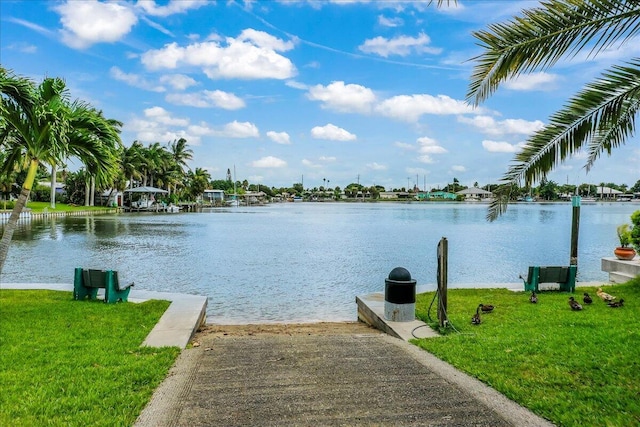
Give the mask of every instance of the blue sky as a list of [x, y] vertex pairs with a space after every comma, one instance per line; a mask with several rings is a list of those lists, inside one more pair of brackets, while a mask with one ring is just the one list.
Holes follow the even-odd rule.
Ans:
[[[455, 178], [465, 185], [494, 183], [504, 174], [515, 152], [532, 133], [580, 87], [607, 66], [638, 53], [639, 42], [611, 50], [595, 60], [581, 56], [556, 67], [509, 82], [477, 109], [464, 102], [473, 63], [469, 59], [480, 53], [471, 32], [511, 18], [523, 9], [539, 5], [533, 1], [459, 1], [455, 7], [429, 7], [426, 1], [219, 1], [197, 0], [161, 1], [18, 1], [2, 0], [0, 7], [0, 64], [39, 83], [46, 76], [64, 78], [73, 98], [83, 99], [124, 124], [121, 140], [128, 146], [134, 141], [163, 144], [185, 137], [195, 155], [189, 166], [208, 169], [214, 179], [224, 179], [227, 169], [235, 166], [238, 179], [279, 187], [304, 180], [304, 187], [347, 185], [353, 182], [390, 188], [444, 186]], [[584, 171], [585, 154], [579, 154], [548, 176], [560, 184], [612, 182], [633, 185], [640, 177], [640, 147], [635, 139], [601, 159], [587, 176]]]

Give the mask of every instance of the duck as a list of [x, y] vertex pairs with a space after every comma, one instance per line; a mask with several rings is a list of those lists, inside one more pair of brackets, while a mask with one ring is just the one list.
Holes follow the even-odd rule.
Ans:
[[480, 306], [478, 306], [478, 307], [475, 314], [472, 318], [471, 323], [475, 325], [479, 325], [481, 323], [480, 312]]
[[610, 302], [609, 301], [608, 306], [614, 308], [620, 307], [623, 307], [624, 299], [621, 299], [617, 302]]
[[572, 310], [578, 311], [583, 309], [582, 305], [575, 301], [574, 297], [569, 297], [569, 302], [568, 302]]
[[538, 302], [538, 298], [535, 292], [536, 291], [532, 291], [532, 292], [529, 298], [530, 302], [535, 304], [536, 303]]
[[612, 301], [616, 299], [616, 297], [602, 291], [602, 288], [598, 288], [598, 289], [596, 292], [597, 296], [600, 297], [603, 301], [608, 302]]
[[586, 304], [591, 304], [593, 301], [592, 297], [587, 293], [585, 291], [583, 298], [583, 302]]
[[479, 307], [483, 313], [489, 313], [493, 311], [494, 310], [494, 306], [493, 305], [483, 304], [479, 304]]

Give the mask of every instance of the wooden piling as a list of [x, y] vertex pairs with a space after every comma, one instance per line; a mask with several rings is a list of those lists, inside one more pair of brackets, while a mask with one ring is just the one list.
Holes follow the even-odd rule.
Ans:
[[446, 237], [442, 237], [438, 245], [437, 255], [438, 259], [437, 268], [437, 282], [438, 298], [439, 300], [437, 312], [440, 327], [444, 327], [448, 324], [447, 313], [447, 293], [448, 271], [448, 243]]

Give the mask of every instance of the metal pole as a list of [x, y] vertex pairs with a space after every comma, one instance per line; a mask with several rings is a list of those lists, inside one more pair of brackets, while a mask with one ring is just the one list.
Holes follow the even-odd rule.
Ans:
[[577, 196], [572, 196], [572, 207], [573, 211], [572, 216], [571, 242], [570, 257], [570, 265], [578, 265], [578, 239], [579, 233], [580, 211], [580, 205], [581, 197], [576, 195]]
[[447, 298], [448, 264], [448, 244], [447, 240], [444, 236], [438, 244], [437, 257], [438, 255], [437, 274], [438, 295], [439, 301], [437, 313], [440, 327], [445, 327], [448, 323], [447, 314]]

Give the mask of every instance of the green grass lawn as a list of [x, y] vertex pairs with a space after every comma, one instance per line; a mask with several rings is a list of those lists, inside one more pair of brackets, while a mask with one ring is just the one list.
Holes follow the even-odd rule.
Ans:
[[[551, 291], [539, 294], [539, 304], [530, 304], [528, 293], [497, 289], [457, 289], [448, 291], [448, 316], [456, 331], [448, 328], [442, 337], [412, 341], [461, 370], [475, 377], [539, 415], [561, 426], [640, 426], [640, 278], [626, 284], [605, 287], [605, 291], [625, 300], [623, 308], [610, 308], [595, 295], [596, 288], [577, 288], [574, 296], [582, 304], [582, 293], [587, 292], [594, 297], [593, 305], [584, 305], [583, 311], [571, 311], [567, 300], [571, 294]], [[417, 295], [416, 308], [419, 318], [430, 324], [428, 312], [435, 293]], [[481, 325], [471, 325], [471, 319], [479, 303], [496, 305], [494, 312], [482, 315]], [[430, 316], [437, 324], [436, 301], [431, 309]]]
[[57, 203], [55, 209], [51, 209], [50, 202], [39, 202], [29, 201], [26, 207], [31, 209], [31, 211], [35, 213], [42, 212], [46, 209], [49, 212], [59, 212], [90, 211], [98, 211], [112, 209], [112, 208], [101, 206], [80, 206]]
[[[55, 212], [75, 212], [98, 211], [107, 211], [115, 208], [112, 207], [98, 206], [85, 206], [71, 205], [60, 203], [56, 203], [55, 209], [51, 209], [50, 202], [42, 202], [28, 201], [26, 208], [30, 209], [34, 213], [40, 213], [46, 210], [48, 212], [54, 213]], [[0, 202], [0, 210], [12, 211], [15, 202], [8, 202], [6, 203]]]
[[129, 303], [107, 304], [97, 301], [74, 301], [70, 292], [18, 290], [0, 290], [0, 426], [131, 426], [150, 398], [153, 392], [165, 377], [180, 351], [178, 347], [144, 348], [139, 346], [169, 305], [168, 301], [150, 301], [140, 304]]

